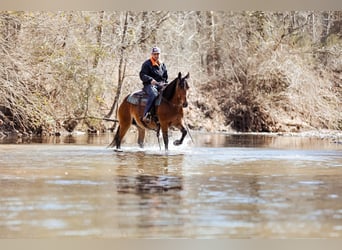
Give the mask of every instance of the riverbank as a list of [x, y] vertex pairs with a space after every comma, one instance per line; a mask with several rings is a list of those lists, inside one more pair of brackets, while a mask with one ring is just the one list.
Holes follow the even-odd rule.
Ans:
[[[243, 133], [242, 134], [260, 135], [272, 135], [276, 136], [297, 137], [313, 138], [326, 139], [333, 139], [342, 143], [342, 131], [335, 130], [331, 130], [320, 129], [316, 130], [311, 130], [299, 132], [280, 132], [272, 133], [274, 132], [267, 133], [269, 132], [253, 132]], [[240, 134], [242, 133], [238, 132], [236, 133]]]
[[[187, 126], [187, 129], [189, 133], [189, 138], [193, 135], [220, 135], [256, 135], [275, 137], [285, 137], [312, 138], [331, 141], [333, 143], [342, 144], [342, 131], [336, 130], [321, 129], [301, 131], [299, 132], [239, 132], [231, 130], [227, 131], [214, 131], [198, 130], [192, 129]], [[76, 138], [80, 136], [84, 136], [88, 134], [94, 137], [94, 136], [106, 134], [111, 138], [115, 135], [111, 132], [101, 133], [88, 133], [80, 130], [76, 130], [71, 133], [64, 131], [59, 132], [57, 135], [54, 134], [37, 136], [45, 140], [52, 141], [62, 137], [64, 138], [72, 136]], [[30, 141], [30, 138], [37, 137], [36, 135], [21, 133], [15, 130], [11, 131], [0, 131], [0, 143], [9, 142], [19, 142], [16, 140], [20, 138], [19, 143], [21, 142]], [[134, 137], [136, 132], [133, 127], [133, 133], [129, 132], [127, 136], [133, 135]], [[174, 135], [178, 132], [176, 129]], [[149, 131], [150, 133], [154, 133], [153, 131]], [[146, 137], [150, 136], [147, 133]]]

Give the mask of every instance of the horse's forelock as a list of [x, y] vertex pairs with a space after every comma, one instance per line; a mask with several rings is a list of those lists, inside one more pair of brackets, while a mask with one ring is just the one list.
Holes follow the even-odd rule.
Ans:
[[189, 86], [187, 80], [185, 80], [189, 77], [185, 76], [187, 77], [182, 78], [180, 82], [180, 87], [187, 90], [188, 88], [189, 90]]

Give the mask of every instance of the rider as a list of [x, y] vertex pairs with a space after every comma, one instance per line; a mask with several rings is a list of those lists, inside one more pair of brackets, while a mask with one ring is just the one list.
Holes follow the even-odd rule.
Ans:
[[159, 47], [153, 47], [151, 53], [151, 57], [145, 61], [142, 65], [141, 70], [139, 75], [144, 85], [143, 90], [148, 94], [148, 98], [146, 106], [145, 105], [144, 115], [142, 119], [145, 123], [149, 121], [150, 113], [149, 113], [154, 101], [158, 94], [158, 89], [160, 88], [160, 84], [167, 83], [168, 75], [166, 65], [159, 60], [159, 58], [161, 51]]

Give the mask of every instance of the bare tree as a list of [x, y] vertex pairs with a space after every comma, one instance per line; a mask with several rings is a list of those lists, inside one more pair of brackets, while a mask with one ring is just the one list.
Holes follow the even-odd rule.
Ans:
[[[241, 130], [264, 131], [281, 129], [277, 124], [293, 116], [311, 126], [341, 128], [341, 104], [336, 97], [342, 97], [339, 74], [342, 70], [341, 56], [342, 18], [341, 11], [289, 11], [277, 12], [255, 11], [228, 12], [220, 11], [146, 11], [142, 12], [122, 11], [107, 12], [103, 11], [16, 12], [2, 11], [0, 17], [0, 118], [6, 123], [1, 127], [14, 128], [22, 131], [37, 130], [41, 125], [48, 126], [69, 118], [85, 121], [79, 126], [100, 126], [102, 116], [110, 119], [123, 95], [141, 86], [138, 74], [142, 63], [149, 55], [149, 48], [156, 44], [163, 48], [162, 58], [168, 66], [170, 78], [180, 71], [191, 71], [193, 84], [190, 92], [192, 103], [189, 114], [194, 127], [206, 120], [208, 130], [219, 121], [224, 126], [235, 124], [235, 129]], [[324, 106], [329, 111], [322, 112]], [[312, 79], [310, 85], [307, 79]]]
[[128, 18], [129, 12], [127, 11], [124, 15], [123, 29], [122, 31], [121, 38], [122, 36], [119, 56], [118, 77], [118, 82], [116, 94], [114, 98], [114, 101], [109, 112], [105, 117], [110, 118], [114, 110], [118, 103], [119, 98], [121, 93], [122, 85], [125, 77], [126, 63], [125, 55], [127, 47], [126, 42], [126, 37], [128, 25]]

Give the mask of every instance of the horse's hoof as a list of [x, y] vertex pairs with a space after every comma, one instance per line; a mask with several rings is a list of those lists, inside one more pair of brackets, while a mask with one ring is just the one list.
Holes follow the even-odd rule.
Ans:
[[123, 152], [123, 150], [121, 149], [114, 149], [114, 152]]
[[176, 146], [177, 146], [181, 144], [181, 141], [180, 140], [176, 140], [172, 143]]

